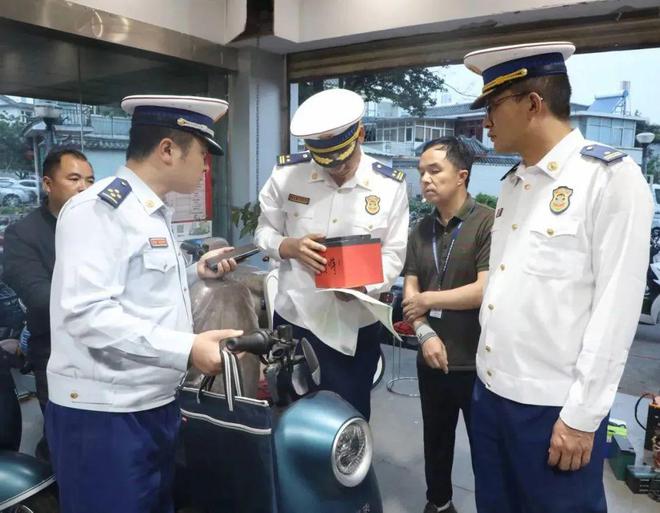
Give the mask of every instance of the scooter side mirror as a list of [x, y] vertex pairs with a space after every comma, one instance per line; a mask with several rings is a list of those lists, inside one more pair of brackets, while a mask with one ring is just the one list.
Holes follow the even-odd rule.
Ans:
[[14, 355], [17, 354], [20, 342], [16, 339], [10, 338], [8, 339], [0, 340], [0, 350], [3, 350], [10, 354]]
[[299, 396], [303, 396], [309, 392], [310, 386], [310, 373], [306, 362], [303, 360], [293, 366], [291, 377], [291, 384], [295, 393]]
[[303, 353], [310, 373], [313, 381], [317, 386], [320, 385], [321, 379], [321, 371], [318, 359], [316, 354], [313, 348], [309, 342], [303, 337], [301, 341]]

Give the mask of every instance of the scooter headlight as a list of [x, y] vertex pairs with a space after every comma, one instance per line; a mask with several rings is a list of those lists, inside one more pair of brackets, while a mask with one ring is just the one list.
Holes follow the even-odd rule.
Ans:
[[366, 421], [361, 418], [353, 418], [342, 425], [335, 437], [332, 448], [332, 466], [335, 477], [343, 486], [352, 487], [359, 485], [367, 474], [371, 465], [373, 450], [373, 443], [370, 428]]

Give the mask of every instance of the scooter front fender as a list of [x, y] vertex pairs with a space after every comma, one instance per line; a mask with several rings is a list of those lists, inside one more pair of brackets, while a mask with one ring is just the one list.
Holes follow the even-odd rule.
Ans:
[[0, 512], [27, 499], [50, 485], [55, 481], [55, 477], [49, 465], [31, 456], [16, 452], [0, 451]]
[[352, 419], [362, 417], [353, 407], [333, 392], [321, 391], [302, 398], [289, 407], [279, 419], [274, 431], [275, 458], [277, 475], [278, 511], [289, 513], [307, 513], [311, 511], [318, 513], [382, 513], [382, 502], [375, 474], [372, 468], [357, 486], [345, 486], [338, 481], [333, 471], [333, 443], [342, 426]]

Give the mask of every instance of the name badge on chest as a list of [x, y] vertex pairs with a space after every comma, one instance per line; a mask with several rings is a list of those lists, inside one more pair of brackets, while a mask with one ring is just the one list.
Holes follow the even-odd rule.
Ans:
[[149, 238], [149, 243], [152, 248], [167, 248], [168, 246], [168, 242], [166, 238], [162, 237], [151, 237], [153, 238]]

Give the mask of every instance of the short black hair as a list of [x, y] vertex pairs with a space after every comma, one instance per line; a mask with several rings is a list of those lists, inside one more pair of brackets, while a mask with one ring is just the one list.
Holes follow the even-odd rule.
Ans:
[[74, 148], [63, 148], [50, 151], [44, 160], [42, 169], [42, 173], [45, 178], [47, 176], [51, 178], [56, 170], [60, 166], [62, 157], [66, 155], [70, 155], [75, 158], [87, 162], [89, 162], [86, 156], [80, 151]]
[[560, 120], [565, 121], [570, 120], [570, 99], [572, 91], [567, 74], [560, 74], [558, 75], [550, 75], [526, 79], [518, 82], [514, 82], [508, 90], [515, 94], [516, 93], [536, 92], [542, 97], [548, 108], [553, 115]]
[[467, 170], [468, 175], [465, 181], [466, 189], [469, 183], [471, 169], [474, 159], [474, 155], [470, 148], [460, 138], [453, 136], [446, 136], [429, 141], [423, 145], [420, 155], [430, 149], [439, 148], [443, 149], [446, 153], [446, 159], [458, 170]]
[[140, 161], [148, 157], [157, 147], [163, 139], [167, 138], [171, 139], [180, 147], [186, 155], [195, 137], [195, 135], [185, 131], [166, 127], [141, 125], [133, 125], [130, 130], [130, 138], [125, 159]]

